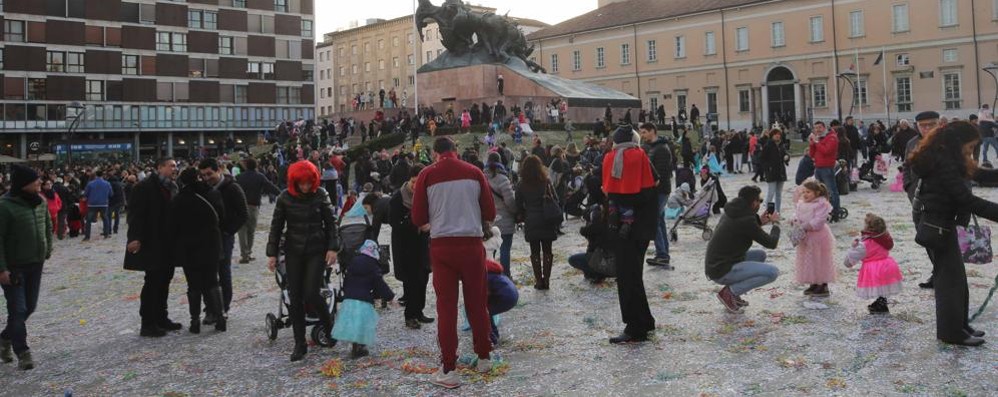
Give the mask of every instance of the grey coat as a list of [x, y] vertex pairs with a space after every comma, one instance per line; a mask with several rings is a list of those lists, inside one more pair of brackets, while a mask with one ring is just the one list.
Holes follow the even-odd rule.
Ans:
[[514, 190], [508, 177], [504, 173], [488, 171], [486, 174], [492, 192], [496, 210], [497, 218], [494, 225], [499, 228], [502, 235], [510, 235], [515, 233], [516, 218], [517, 210]]

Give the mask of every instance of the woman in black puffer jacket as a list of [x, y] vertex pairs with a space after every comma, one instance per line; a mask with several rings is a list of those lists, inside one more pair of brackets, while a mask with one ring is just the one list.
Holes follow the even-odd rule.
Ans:
[[968, 321], [969, 297], [965, 266], [954, 226], [967, 226], [972, 214], [994, 221], [998, 221], [998, 205], [974, 195], [969, 187], [971, 179], [979, 181], [989, 181], [998, 179], [998, 171], [978, 169], [971, 155], [980, 138], [978, 130], [969, 122], [953, 122], [929, 134], [923, 139], [909, 158], [913, 173], [921, 179], [919, 183], [920, 189], [913, 204], [915, 211], [921, 210], [915, 221], [943, 228], [943, 235], [939, 243], [926, 246], [933, 264], [937, 323], [937, 338], [946, 343], [971, 346], [978, 346], [984, 343], [984, 333], [971, 328]]
[[543, 166], [539, 157], [531, 154], [524, 160], [520, 170], [520, 182], [515, 191], [516, 212], [519, 220], [524, 223], [524, 233], [525, 239], [530, 245], [530, 258], [535, 277], [535, 289], [542, 290], [549, 289], [549, 280], [553, 265], [552, 242], [558, 238], [558, 232], [561, 222], [556, 222], [545, 220], [545, 195], [551, 196], [556, 202], [558, 198]]
[[326, 267], [334, 265], [339, 245], [331, 201], [326, 191], [320, 187], [320, 175], [315, 165], [308, 161], [299, 161], [289, 167], [287, 188], [278, 198], [275, 207], [267, 246], [268, 266], [271, 271], [275, 270], [281, 242], [283, 237], [287, 283], [290, 295], [290, 314], [296, 344], [290, 361], [300, 361], [307, 352], [305, 336], [305, 320], [304, 303], [306, 302], [317, 311], [325, 331], [330, 332], [332, 323], [326, 303], [319, 293], [323, 283], [323, 274]]
[[225, 331], [227, 326], [222, 304], [222, 294], [218, 278], [219, 261], [222, 257], [222, 241], [220, 223], [224, 208], [220, 193], [203, 182], [199, 180], [197, 168], [189, 168], [180, 173], [179, 182], [183, 186], [177, 196], [171, 201], [169, 228], [172, 241], [173, 262], [183, 268], [188, 284], [188, 301], [191, 318], [190, 333], [200, 333], [202, 296], [207, 307], [208, 314], [218, 319], [215, 323], [216, 330]]

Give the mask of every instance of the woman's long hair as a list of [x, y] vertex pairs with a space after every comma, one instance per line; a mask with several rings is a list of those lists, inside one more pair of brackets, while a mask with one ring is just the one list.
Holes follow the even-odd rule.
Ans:
[[526, 188], [539, 189], [546, 187], [549, 183], [546, 169], [541, 162], [540, 158], [534, 155], [530, 155], [525, 159], [520, 167], [518, 175], [520, 181], [520, 185]]
[[978, 142], [980, 137], [977, 127], [967, 121], [956, 121], [937, 128], [926, 137], [922, 139], [909, 158], [916, 173], [924, 175], [939, 165], [950, 163], [955, 165], [960, 173], [967, 178], [972, 178], [977, 170], [977, 165], [972, 156], [964, 153], [964, 147], [969, 144]]

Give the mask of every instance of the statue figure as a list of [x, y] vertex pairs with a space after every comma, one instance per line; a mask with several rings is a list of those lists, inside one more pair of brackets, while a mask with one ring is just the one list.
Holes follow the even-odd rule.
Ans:
[[535, 49], [532, 45], [528, 46], [526, 39], [515, 23], [511, 22], [506, 16], [501, 16], [491, 13], [480, 14], [475, 12], [460, 0], [445, 0], [441, 6], [435, 6], [428, 0], [420, 0], [416, 13], [416, 19], [421, 41], [424, 39], [422, 30], [427, 26], [427, 19], [437, 22], [442, 43], [447, 50], [445, 59], [475, 59], [484, 55], [484, 59], [494, 63], [507, 63], [512, 58], [520, 60], [533, 72], [547, 72], [544, 68], [528, 59]]

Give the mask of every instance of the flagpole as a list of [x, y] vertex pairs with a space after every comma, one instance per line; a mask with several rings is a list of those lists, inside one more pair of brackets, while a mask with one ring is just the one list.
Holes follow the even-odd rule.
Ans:
[[886, 62], [887, 62], [886, 58], [885, 47], [882, 47], [881, 56], [882, 73], [884, 92], [884, 104], [888, 123], [886, 125], [891, 126], [890, 93], [888, 86], [887, 73]]
[[[420, 38], [419, 25], [417, 19], [417, 0], [413, 0], [413, 22], [414, 34], [415, 34], [413, 46], [414, 60], [415, 61], [413, 66], [417, 68], [413, 72], [414, 82], [413, 80], [414, 90], [414, 96], [413, 94], [414, 101], [413, 106], [416, 120], [418, 120], [420, 116], [419, 111], [418, 68], [421, 57], [421, 46], [417, 45], [416, 38]], [[418, 43], [422, 43], [421, 38]]]
[[[858, 47], [855, 47], [854, 49], [856, 80], [857, 87], [856, 89], [858, 96], [857, 101], [859, 108], [860, 121], [863, 121], [863, 105], [862, 101], [863, 97], [861, 80], [860, 67], [858, 57], [859, 54]], [[867, 86], [868, 89], [868, 83]]]

